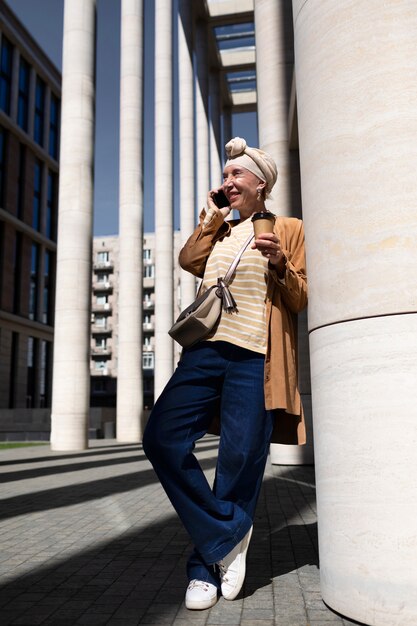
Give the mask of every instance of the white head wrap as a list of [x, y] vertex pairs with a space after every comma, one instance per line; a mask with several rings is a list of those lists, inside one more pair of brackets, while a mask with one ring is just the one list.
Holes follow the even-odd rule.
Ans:
[[238, 164], [252, 172], [256, 176], [266, 183], [266, 195], [269, 195], [277, 179], [277, 167], [271, 156], [267, 153], [259, 149], [247, 146], [246, 142], [243, 138], [235, 137], [228, 142], [225, 147], [228, 159], [225, 166], [234, 164]]

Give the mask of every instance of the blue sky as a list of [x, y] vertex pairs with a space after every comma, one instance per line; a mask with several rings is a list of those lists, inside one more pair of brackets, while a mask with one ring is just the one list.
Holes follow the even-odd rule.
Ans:
[[[118, 234], [118, 179], [119, 125], [120, 0], [97, 0], [97, 67], [96, 122], [94, 212], [94, 235]], [[62, 41], [64, 0], [6, 0], [8, 4], [60, 71], [62, 66]], [[152, 16], [153, 0], [145, 0], [145, 19], [147, 26], [144, 30], [145, 41], [144, 112], [144, 231], [152, 231], [154, 227], [153, 204], [154, 193], [153, 176], [154, 171], [153, 162], [154, 157], [153, 144], [153, 79], [152, 75], [153, 59], [153, 21]], [[233, 135], [244, 135], [250, 145], [257, 145], [256, 119], [254, 114], [233, 115]], [[178, 228], [178, 209], [176, 205], [174, 224]]]

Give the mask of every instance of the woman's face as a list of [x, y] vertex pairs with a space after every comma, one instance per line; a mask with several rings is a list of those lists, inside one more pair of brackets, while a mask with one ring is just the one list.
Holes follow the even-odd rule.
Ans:
[[232, 209], [236, 209], [241, 215], [241, 217], [249, 217], [257, 208], [256, 200], [258, 188], [263, 188], [265, 184], [254, 174], [242, 166], [231, 164], [224, 168], [223, 177], [223, 183], [222, 187], [229, 202]]

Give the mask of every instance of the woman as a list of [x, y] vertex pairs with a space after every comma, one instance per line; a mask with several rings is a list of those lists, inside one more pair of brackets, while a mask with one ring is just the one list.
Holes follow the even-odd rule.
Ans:
[[[184, 351], [176, 370], [154, 407], [144, 434], [144, 449], [172, 503], [196, 546], [187, 564], [189, 584], [184, 601], [188, 609], [206, 609], [216, 604], [219, 588], [226, 600], [235, 599], [244, 583], [246, 554], [251, 536], [255, 509], [261, 485], [270, 442], [306, 443], [301, 401], [297, 385], [296, 341], [296, 314], [305, 307], [307, 300], [303, 226], [301, 221], [293, 218], [276, 217], [274, 232], [261, 234], [243, 254], [229, 289], [237, 303], [237, 312], [222, 314], [219, 324], [209, 337]], [[247, 146], [245, 140], [235, 137], [226, 146], [228, 158], [224, 169], [223, 186], [208, 193], [208, 210], [201, 213], [199, 225], [180, 252], [180, 266], [202, 279], [202, 290], [216, 283], [219, 276], [223, 276], [253, 228], [250, 216], [265, 209], [265, 202], [277, 178], [276, 164], [267, 153]], [[221, 433], [214, 486], [210, 487], [193, 453], [195, 441], [214, 429]], [[220, 189], [225, 193], [230, 207], [218, 208], [213, 200]], [[225, 221], [232, 208], [239, 213], [239, 220]], [[214, 418], [220, 418], [220, 424], [213, 425]]]

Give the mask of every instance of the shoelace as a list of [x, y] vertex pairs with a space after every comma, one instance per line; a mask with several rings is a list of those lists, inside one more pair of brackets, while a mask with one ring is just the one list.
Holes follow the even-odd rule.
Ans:
[[188, 589], [191, 590], [195, 588], [200, 588], [205, 591], [207, 592], [209, 589], [209, 585], [207, 582], [198, 580], [197, 579], [193, 579], [189, 584]]
[[223, 561], [219, 561], [217, 564], [219, 568], [220, 572], [221, 580], [225, 582], [228, 580], [226, 576], [227, 571], [227, 567]]

